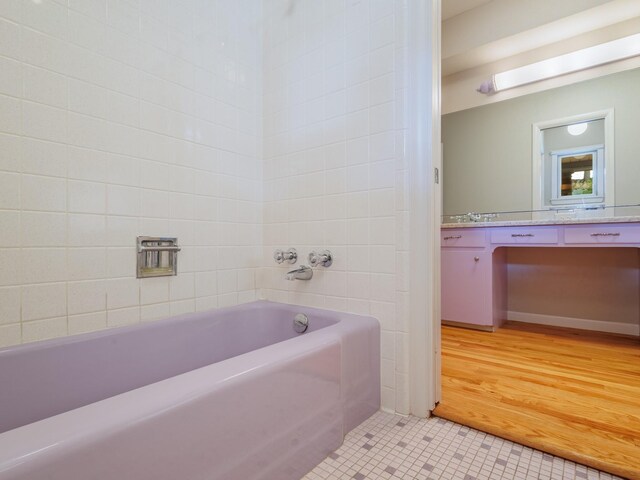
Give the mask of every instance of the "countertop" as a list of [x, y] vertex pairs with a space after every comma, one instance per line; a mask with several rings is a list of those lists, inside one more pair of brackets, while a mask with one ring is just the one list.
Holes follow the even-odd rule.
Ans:
[[526, 220], [497, 221], [481, 222], [451, 223], [447, 223], [441, 224], [441, 229], [477, 228], [482, 227], [498, 227], [521, 226], [556, 225], [591, 224], [600, 224], [629, 223], [640, 222], [640, 216], [619, 216], [615, 217], [567, 218], [544, 219]]

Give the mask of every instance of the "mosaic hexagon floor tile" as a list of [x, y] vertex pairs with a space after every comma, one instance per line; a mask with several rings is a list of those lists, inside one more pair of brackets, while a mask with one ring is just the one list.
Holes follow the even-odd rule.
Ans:
[[557, 457], [439, 418], [421, 419], [378, 412], [347, 435], [342, 446], [330, 455], [319, 465], [305, 476], [303, 480], [363, 480], [367, 479], [466, 480], [574, 480], [622, 480], [615, 476]]

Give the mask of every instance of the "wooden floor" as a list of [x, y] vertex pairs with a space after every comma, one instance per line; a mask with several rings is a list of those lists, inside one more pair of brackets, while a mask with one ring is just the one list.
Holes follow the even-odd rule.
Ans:
[[624, 477], [640, 480], [640, 342], [634, 338], [551, 327], [510, 323], [493, 333], [444, 326], [442, 330], [442, 400], [434, 412], [438, 416], [556, 455]]

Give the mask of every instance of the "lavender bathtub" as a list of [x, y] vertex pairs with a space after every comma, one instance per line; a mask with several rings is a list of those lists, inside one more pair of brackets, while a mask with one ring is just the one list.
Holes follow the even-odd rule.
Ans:
[[[376, 319], [315, 309], [260, 301], [236, 307], [177, 317], [153, 323], [19, 346], [0, 350], [0, 479], [95, 480], [298, 479], [341, 444], [344, 435], [379, 408], [379, 328]], [[293, 316], [302, 312], [309, 317], [309, 329], [301, 335], [293, 330]]]

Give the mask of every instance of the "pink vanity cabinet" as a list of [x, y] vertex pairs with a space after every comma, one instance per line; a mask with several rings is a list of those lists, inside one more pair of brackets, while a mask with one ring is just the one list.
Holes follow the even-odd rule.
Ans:
[[504, 288], [506, 276], [505, 254], [503, 250], [493, 256], [488, 243], [489, 228], [464, 228], [462, 229], [442, 229], [441, 234], [441, 263], [442, 319], [450, 323], [472, 325], [477, 328], [491, 330], [496, 328], [502, 323], [506, 310], [506, 297], [501, 295], [494, 296], [494, 292], [501, 292]]
[[462, 226], [448, 224], [441, 229], [441, 315], [444, 323], [457, 324], [492, 331], [499, 327], [506, 319], [507, 301], [507, 276], [506, 247], [524, 248], [529, 247], [640, 247], [640, 222], [636, 221], [626, 223], [618, 220], [590, 222], [575, 222], [560, 224], [538, 222], [534, 225], [525, 223], [502, 225], [497, 223]]

